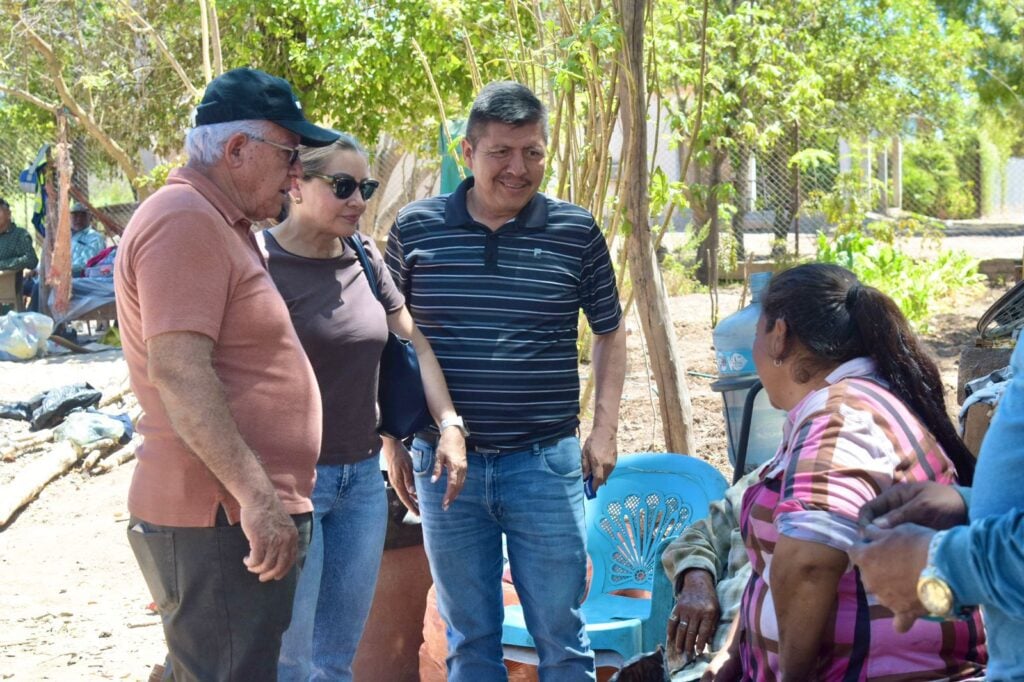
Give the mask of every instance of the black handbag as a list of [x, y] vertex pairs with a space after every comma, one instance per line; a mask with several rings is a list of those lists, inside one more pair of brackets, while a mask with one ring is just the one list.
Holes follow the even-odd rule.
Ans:
[[[380, 419], [377, 429], [379, 433], [396, 439], [403, 440], [432, 424], [433, 420], [428, 408], [421, 377], [417, 355], [411, 342], [389, 331], [387, 341], [380, 357], [378, 385], [378, 400]], [[372, 292], [379, 302], [383, 305], [374, 267], [358, 235], [346, 239], [358, 256]]]

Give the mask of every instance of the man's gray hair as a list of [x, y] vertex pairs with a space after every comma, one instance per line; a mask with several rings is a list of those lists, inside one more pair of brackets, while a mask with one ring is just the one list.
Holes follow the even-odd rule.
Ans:
[[225, 144], [232, 135], [242, 133], [251, 136], [264, 137], [268, 131], [268, 122], [261, 120], [241, 120], [198, 126], [190, 129], [187, 134], [185, 144], [185, 149], [190, 161], [206, 166], [214, 165], [222, 158]]

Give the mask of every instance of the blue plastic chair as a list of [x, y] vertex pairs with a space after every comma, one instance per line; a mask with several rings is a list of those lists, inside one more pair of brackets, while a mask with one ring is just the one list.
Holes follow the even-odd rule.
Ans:
[[[593, 566], [591, 585], [582, 607], [587, 625], [586, 629], [600, 666], [621, 667], [624, 661], [641, 652], [654, 649], [664, 638], [666, 620], [672, 607], [672, 588], [664, 574], [660, 559], [665, 546], [687, 526], [707, 515], [710, 503], [723, 497], [728, 482], [709, 464], [695, 458], [671, 453], [640, 453], [621, 456], [608, 481], [599, 489], [596, 498], [585, 503], [588, 550]], [[521, 606], [506, 606], [502, 640], [507, 659], [536, 664], [535, 644], [526, 627]], [[634, 590], [653, 596], [643, 597], [622, 596], [624, 590]]]

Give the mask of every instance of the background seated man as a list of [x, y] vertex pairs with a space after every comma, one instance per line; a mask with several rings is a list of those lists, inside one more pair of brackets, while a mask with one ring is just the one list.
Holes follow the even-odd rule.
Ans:
[[73, 277], [82, 277], [88, 261], [101, 252], [106, 246], [106, 241], [103, 235], [91, 226], [91, 213], [84, 205], [76, 201], [71, 207], [71, 223], [72, 271]]
[[669, 665], [679, 671], [672, 676], [674, 682], [698, 680], [706, 670], [714, 654], [725, 646], [733, 621], [737, 615], [742, 595], [750, 576], [750, 564], [738, 524], [743, 494], [751, 483], [757, 480], [759, 468], [745, 476], [727, 490], [724, 498], [712, 504], [707, 517], [693, 524], [668, 545], [662, 555], [662, 563], [666, 574], [673, 583], [676, 603], [667, 625]]
[[34, 269], [38, 262], [38, 258], [33, 247], [32, 239], [28, 232], [13, 223], [9, 203], [4, 199], [0, 197], [0, 271], [16, 271], [15, 282], [16, 292], [21, 292], [23, 271]]
[[[106, 248], [105, 236], [91, 226], [91, 212], [80, 202], [74, 201], [71, 208], [71, 246], [72, 278], [80, 278], [84, 276], [88, 262]], [[75, 317], [77, 313], [86, 312], [96, 306], [78, 304], [74, 311], [66, 311], [58, 321], [51, 310], [49, 314], [59, 323]], [[37, 277], [31, 291], [29, 310], [39, 312], [39, 283]], [[84, 292], [75, 290], [76, 285], [73, 281], [72, 297], [93, 294], [92, 290]], [[113, 284], [111, 280], [102, 288], [109, 291], [109, 299], [113, 301]], [[52, 294], [50, 300], [52, 305]]]

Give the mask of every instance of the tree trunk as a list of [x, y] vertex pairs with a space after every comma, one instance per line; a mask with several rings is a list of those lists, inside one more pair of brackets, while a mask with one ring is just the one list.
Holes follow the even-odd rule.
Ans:
[[6, 525], [13, 515], [24, 506], [35, 499], [48, 482], [69, 470], [81, 457], [69, 441], [61, 441], [44, 455], [18, 473], [16, 477], [3, 488], [0, 497], [0, 527]]
[[737, 154], [737, 163], [733, 173], [736, 192], [736, 211], [731, 222], [733, 235], [736, 241], [736, 261], [743, 261], [746, 257], [744, 239], [744, 226], [752, 195], [750, 180], [751, 170], [750, 166], [754, 161], [755, 157], [752, 148], [747, 145], [741, 145]]
[[698, 248], [697, 256], [699, 263], [696, 276], [701, 283], [710, 286], [717, 286], [719, 269], [720, 241], [718, 213], [718, 188], [721, 177], [721, 169], [725, 156], [718, 150], [712, 154], [711, 165], [707, 170], [708, 174], [707, 181], [702, 189], [702, 196], [692, 203], [695, 230], [700, 230], [707, 226], [708, 231]]
[[616, 3], [623, 32], [621, 56], [626, 75], [617, 82], [625, 150], [628, 161], [620, 171], [630, 181], [621, 183], [627, 218], [632, 227], [628, 255], [632, 284], [657, 386], [666, 447], [669, 452], [692, 454], [695, 448], [692, 432], [692, 410], [686, 382], [685, 368], [676, 350], [674, 329], [668, 311], [667, 299], [654, 254], [649, 218], [645, 76], [643, 56], [645, 15], [650, 7], [649, 1], [620, 0]]

